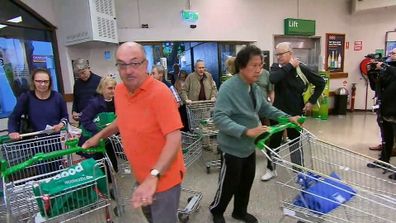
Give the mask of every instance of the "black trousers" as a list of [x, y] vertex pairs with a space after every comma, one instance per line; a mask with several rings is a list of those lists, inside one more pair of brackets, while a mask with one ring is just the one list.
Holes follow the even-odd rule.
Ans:
[[380, 131], [381, 139], [381, 143], [383, 147], [385, 142], [384, 135], [383, 124], [383, 120], [381, 115], [380, 113], [380, 109], [378, 109], [376, 110], [377, 118], [377, 123], [379, 127]]
[[221, 170], [219, 176], [218, 188], [214, 199], [209, 208], [212, 214], [217, 215], [223, 215], [229, 203], [234, 195], [234, 207], [233, 214], [240, 216], [245, 216], [247, 212], [248, 203], [249, 203], [250, 192], [253, 182], [255, 176], [256, 162], [256, 156], [254, 151], [251, 155], [245, 158], [241, 158], [228, 154], [224, 153], [222, 154], [223, 158], [222, 161]]
[[394, 144], [394, 139], [396, 136], [396, 123], [389, 122], [385, 120], [383, 120], [382, 125], [383, 134], [384, 146], [381, 152], [380, 159], [381, 160], [389, 163], [390, 159]]
[[183, 125], [182, 131], [187, 132], [190, 130], [189, 127], [188, 118], [187, 113], [186, 106], [185, 104], [181, 106], [180, 105], [179, 110], [180, 115]]
[[[304, 164], [303, 163], [303, 155], [302, 150], [298, 149], [296, 143], [294, 146], [290, 145], [289, 146], [289, 150], [291, 154], [291, 162], [300, 165]], [[283, 132], [279, 132], [272, 135], [269, 142], [269, 147], [274, 150], [280, 146], [282, 141]], [[289, 139], [292, 140], [299, 137], [300, 136], [300, 132], [293, 128], [289, 128], [288, 130], [287, 128], [287, 134]], [[273, 171], [275, 168], [272, 161], [268, 159], [267, 164], [267, 169]], [[269, 157], [271, 157], [271, 153], [268, 149], [266, 152]], [[275, 124], [271, 122], [271, 125]]]

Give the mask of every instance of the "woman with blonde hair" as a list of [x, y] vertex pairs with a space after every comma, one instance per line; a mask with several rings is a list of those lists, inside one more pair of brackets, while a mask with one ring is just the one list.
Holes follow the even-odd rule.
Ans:
[[[106, 76], [101, 79], [99, 83], [96, 91], [98, 95], [91, 99], [88, 104], [83, 110], [80, 119], [81, 128], [83, 131], [79, 141], [79, 145], [82, 145], [84, 142], [104, 128], [106, 125], [105, 121], [111, 122], [115, 117], [114, 95], [114, 91], [117, 84], [116, 80], [110, 76]], [[110, 159], [115, 171], [118, 171], [117, 160], [110, 142], [106, 142], [106, 152]], [[103, 154], [99, 153], [95, 154], [90, 154], [82, 153], [78, 154], [86, 158], [91, 158], [98, 159], [103, 158]], [[104, 119], [106, 120], [99, 120]]]

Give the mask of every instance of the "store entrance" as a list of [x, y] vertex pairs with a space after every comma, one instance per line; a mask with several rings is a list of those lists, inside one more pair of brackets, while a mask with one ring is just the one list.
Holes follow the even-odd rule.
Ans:
[[207, 71], [212, 74], [214, 80], [219, 87], [220, 83], [220, 78], [222, 74], [225, 74], [225, 61], [228, 57], [236, 55], [236, 50], [252, 42], [233, 42], [211, 41], [200, 41], [202, 42], [194, 41], [174, 41], [170, 42], [156, 42], [142, 43], [144, 46], [149, 63], [149, 73], [154, 64], [162, 64], [168, 73], [167, 78], [170, 82], [172, 80], [172, 76], [174, 72], [174, 64], [178, 64], [181, 70], [185, 70], [188, 74], [194, 71], [194, 65], [196, 60], [204, 60]]

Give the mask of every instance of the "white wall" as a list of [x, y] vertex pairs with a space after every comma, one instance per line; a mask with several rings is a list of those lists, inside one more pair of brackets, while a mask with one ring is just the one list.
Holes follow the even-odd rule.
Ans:
[[[173, 0], [115, 0], [116, 6], [116, 12], [120, 41], [156, 41], [179, 40], [232, 40], [257, 41], [257, 46], [263, 49], [273, 50], [273, 34], [283, 34], [283, 19], [289, 17], [316, 20], [316, 35], [322, 37], [322, 55], [324, 55], [325, 33], [344, 33], [351, 47], [345, 51], [345, 70], [350, 76], [346, 79], [338, 79], [330, 81], [332, 90], [342, 86], [342, 81], [347, 80], [349, 90], [353, 82], [357, 83], [357, 93], [355, 108], [363, 110], [365, 103], [365, 82], [361, 77], [358, 67], [364, 55], [373, 52], [378, 48], [384, 48], [384, 38], [385, 32], [396, 28], [394, 21], [396, 11], [395, 7], [363, 11], [351, 15], [351, 5], [350, 0], [253, 0], [191, 0], [192, 8], [200, 13], [200, 18], [196, 29], [192, 29], [180, 19], [180, 11], [187, 8], [187, 1]], [[66, 48], [60, 42], [61, 65], [66, 93], [71, 93], [73, 84], [70, 60], [79, 57], [89, 58], [93, 71], [101, 75], [116, 72], [113, 60], [109, 61], [104, 60], [103, 54], [106, 49], [114, 52], [116, 46], [96, 48], [89, 48], [85, 46], [70, 47]], [[56, 9], [61, 6], [62, 0], [23, 0], [30, 6], [50, 21], [57, 25]], [[353, 43], [357, 40], [363, 41], [363, 51], [353, 51]], [[140, 24], [149, 24], [149, 29], [140, 28]], [[62, 27], [59, 27], [57, 35], [62, 35]], [[373, 95], [370, 91], [369, 98]]]

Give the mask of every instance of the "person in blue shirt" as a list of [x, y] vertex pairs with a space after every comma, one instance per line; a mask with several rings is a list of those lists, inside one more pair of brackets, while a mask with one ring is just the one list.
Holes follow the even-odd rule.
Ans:
[[31, 87], [32, 90], [24, 93], [19, 97], [13, 111], [8, 119], [8, 128], [9, 136], [12, 140], [16, 140], [20, 139], [20, 127], [22, 115], [28, 115], [28, 123], [32, 131], [37, 131], [44, 130], [48, 124], [53, 127], [54, 132], [59, 132], [67, 124], [68, 118], [66, 103], [60, 93], [52, 90], [52, 81], [51, 76], [46, 69], [39, 68], [32, 72]]
[[[21, 126], [22, 114], [28, 117], [27, 121], [31, 131], [40, 131], [46, 129], [47, 125], [51, 126], [54, 133], [58, 133], [61, 129], [67, 125], [68, 120], [68, 116], [66, 104], [61, 94], [51, 89], [53, 84], [50, 73], [45, 69], [40, 68], [33, 71], [31, 77], [31, 90], [21, 94], [17, 101], [13, 111], [8, 119], [8, 132], [11, 140], [17, 140], [21, 139]], [[23, 154], [19, 154], [20, 152], [16, 151], [10, 156], [20, 155], [19, 160], [25, 160], [30, 158], [39, 152], [46, 153], [62, 149], [62, 147], [59, 140], [59, 144], [54, 144], [50, 143], [42, 144], [24, 150]], [[38, 175], [59, 170], [62, 165], [62, 161], [57, 159], [58, 160], [45, 161], [37, 163], [33, 172]]]
[[101, 79], [101, 77], [91, 72], [88, 60], [79, 58], [73, 62], [74, 67], [74, 71], [78, 74], [78, 78], [75, 82], [73, 89], [73, 99], [72, 112], [72, 116], [74, 120], [78, 121], [81, 115], [81, 111], [85, 108], [91, 98], [93, 98], [96, 94], [96, 90], [99, 83]]

